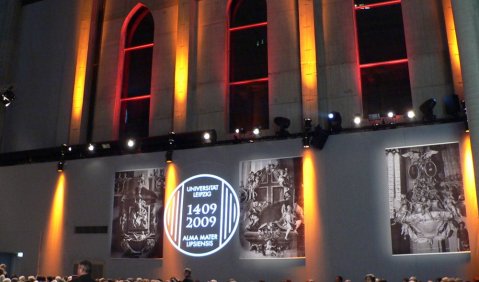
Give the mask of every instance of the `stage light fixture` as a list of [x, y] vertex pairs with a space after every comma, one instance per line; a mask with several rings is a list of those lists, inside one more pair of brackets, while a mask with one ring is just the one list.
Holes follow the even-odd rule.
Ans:
[[131, 138], [129, 138], [126, 143], [129, 149], [130, 148], [134, 148], [136, 144], [135, 140]]
[[307, 134], [305, 134], [302, 138], [302, 142], [303, 148], [310, 148], [310, 144], [311, 140], [310, 136]]
[[95, 148], [94, 144], [90, 143], [87, 148], [88, 150], [88, 151], [92, 152], [96, 149]]
[[2, 102], [5, 107], [8, 107], [15, 99], [15, 95], [12, 90], [13, 90], [13, 86], [11, 86], [1, 91], [1, 96]]
[[328, 121], [329, 131], [332, 133], [339, 133], [342, 129], [342, 118], [340, 113], [335, 111], [328, 113]]
[[357, 126], [358, 126], [360, 125], [362, 120], [360, 115], [358, 114], [356, 115], [355, 115], [353, 119], [353, 123]]
[[415, 116], [415, 112], [413, 110], [409, 110], [407, 113], [407, 115], [409, 119], [413, 119]]
[[254, 136], [258, 137], [260, 134], [260, 129], [257, 127], [255, 127], [252, 132], [254, 135]]
[[245, 134], [245, 132], [244, 128], [236, 128], [234, 132], [235, 132], [233, 138], [234, 138], [234, 142], [236, 143], [240, 143], [242, 140]]
[[65, 161], [61, 160], [57, 163], [57, 172], [62, 172], [64, 171], [64, 167]]
[[168, 142], [169, 146], [173, 146], [175, 142], [175, 132], [171, 131], [173, 132], [169, 132]]
[[423, 121], [426, 122], [434, 121], [436, 118], [436, 117], [433, 112], [435, 105], [436, 107], [437, 101], [435, 98], [431, 98], [427, 100], [422, 104], [420, 106], [420, 111], [422, 112], [423, 116]]
[[172, 150], [168, 150], [165, 155], [165, 162], [168, 163], [172, 163], [173, 161], [173, 152]]
[[312, 120], [309, 118], [305, 118], [304, 121], [304, 131], [306, 132], [310, 132], [312, 128]]
[[283, 117], [279, 116], [274, 118], [274, 122], [278, 129], [276, 132], [276, 135], [281, 137], [285, 137], [289, 136], [289, 133], [287, 129], [289, 128], [291, 122], [290, 119]]
[[446, 114], [447, 114], [453, 117], [458, 117], [461, 111], [461, 106], [458, 95], [454, 94], [450, 95], [448, 95], [444, 97], [444, 105]]
[[209, 130], [204, 132], [202, 137], [203, 139], [203, 143], [208, 144], [215, 143], [217, 138], [216, 131], [214, 130]]
[[17, 257], [22, 258], [24, 257], [24, 253], [22, 252], [18, 252], [17, 255]]
[[321, 126], [318, 124], [315, 128], [312, 134], [310, 142], [311, 146], [312, 146], [317, 149], [322, 150], [324, 147], [327, 140], [329, 136], [329, 133], [325, 130], [323, 130]]
[[210, 140], [211, 136], [210, 136], [209, 132], [205, 132], [203, 135], [203, 138], [205, 141]]
[[312, 120], [309, 118], [305, 118], [304, 121], [304, 125], [302, 141], [303, 148], [310, 148], [311, 142], [311, 138]]
[[390, 118], [394, 118], [395, 116], [394, 112], [393, 111], [389, 111], [387, 114], [388, 117]]

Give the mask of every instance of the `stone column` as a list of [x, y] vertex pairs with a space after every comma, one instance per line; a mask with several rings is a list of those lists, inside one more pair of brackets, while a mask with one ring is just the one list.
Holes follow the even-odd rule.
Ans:
[[479, 46], [479, 1], [467, 0], [453, 0], [452, 5], [454, 16], [459, 49], [460, 58], [464, 87], [464, 96], [467, 108], [473, 160], [475, 164], [474, 169], [475, 178], [478, 179], [479, 175], [479, 166], [477, 165], [479, 161], [479, 135], [476, 134], [479, 132], [479, 49], [476, 47]]

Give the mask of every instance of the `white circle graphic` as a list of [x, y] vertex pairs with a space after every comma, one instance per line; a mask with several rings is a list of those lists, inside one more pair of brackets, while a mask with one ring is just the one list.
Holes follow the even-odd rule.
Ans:
[[170, 196], [166, 204], [164, 214], [164, 226], [167, 237], [171, 244], [178, 250], [184, 254], [197, 257], [206, 256], [215, 253], [226, 245], [232, 238], [237, 228], [239, 220], [239, 202], [236, 193], [230, 184], [223, 179], [217, 176], [209, 174], [200, 174], [187, 179], [177, 186]]

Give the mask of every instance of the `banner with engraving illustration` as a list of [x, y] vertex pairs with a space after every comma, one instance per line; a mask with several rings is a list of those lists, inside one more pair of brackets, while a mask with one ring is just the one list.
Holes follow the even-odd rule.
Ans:
[[304, 204], [302, 180], [302, 157], [293, 158], [254, 160], [240, 162], [240, 185], [239, 189], [240, 197], [240, 228], [241, 258], [293, 258], [305, 256], [304, 223]]
[[459, 143], [448, 143], [410, 147], [392, 148], [386, 149], [386, 156], [388, 176], [389, 202], [389, 208], [393, 255], [404, 254], [470, 252], [468, 231], [466, 227], [466, 213], [465, 198], [460, 161]]
[[165, 176], [165, 171], [162, 167], [153, 169], [147, 169], [116, 172], [115, 177], [112, 230], [111, 251], [111, 257], [116, 258], [161, 258], [162, 254], [163, 244], [162, 240], [163, 234], [163, 219]]

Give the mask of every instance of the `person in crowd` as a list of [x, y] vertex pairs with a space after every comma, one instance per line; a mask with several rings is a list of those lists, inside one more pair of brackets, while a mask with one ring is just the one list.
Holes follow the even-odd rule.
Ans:
[[193, 278], [192, 277], [192, 270], [189, 268], [187, 266], [184, 270], [184, 279], [181, 281], [186, 282], [194, 282]]
[[337, 275], [335, 278], [335, 282], [343, 282], [343, 277], [341, 275]]
[[375, 282], [376, 278], [375, 275], [371, 274], [367, 274], [364, 279], [365, 282]]
[[95, 281], [91, 276], [92, 265], [91, 262], [87, 260], [84, 260], [80, 262], [77, 267], [77, 274], [78, 276], [73, 278], [72, 281], [73, 282], [95, 282]]

